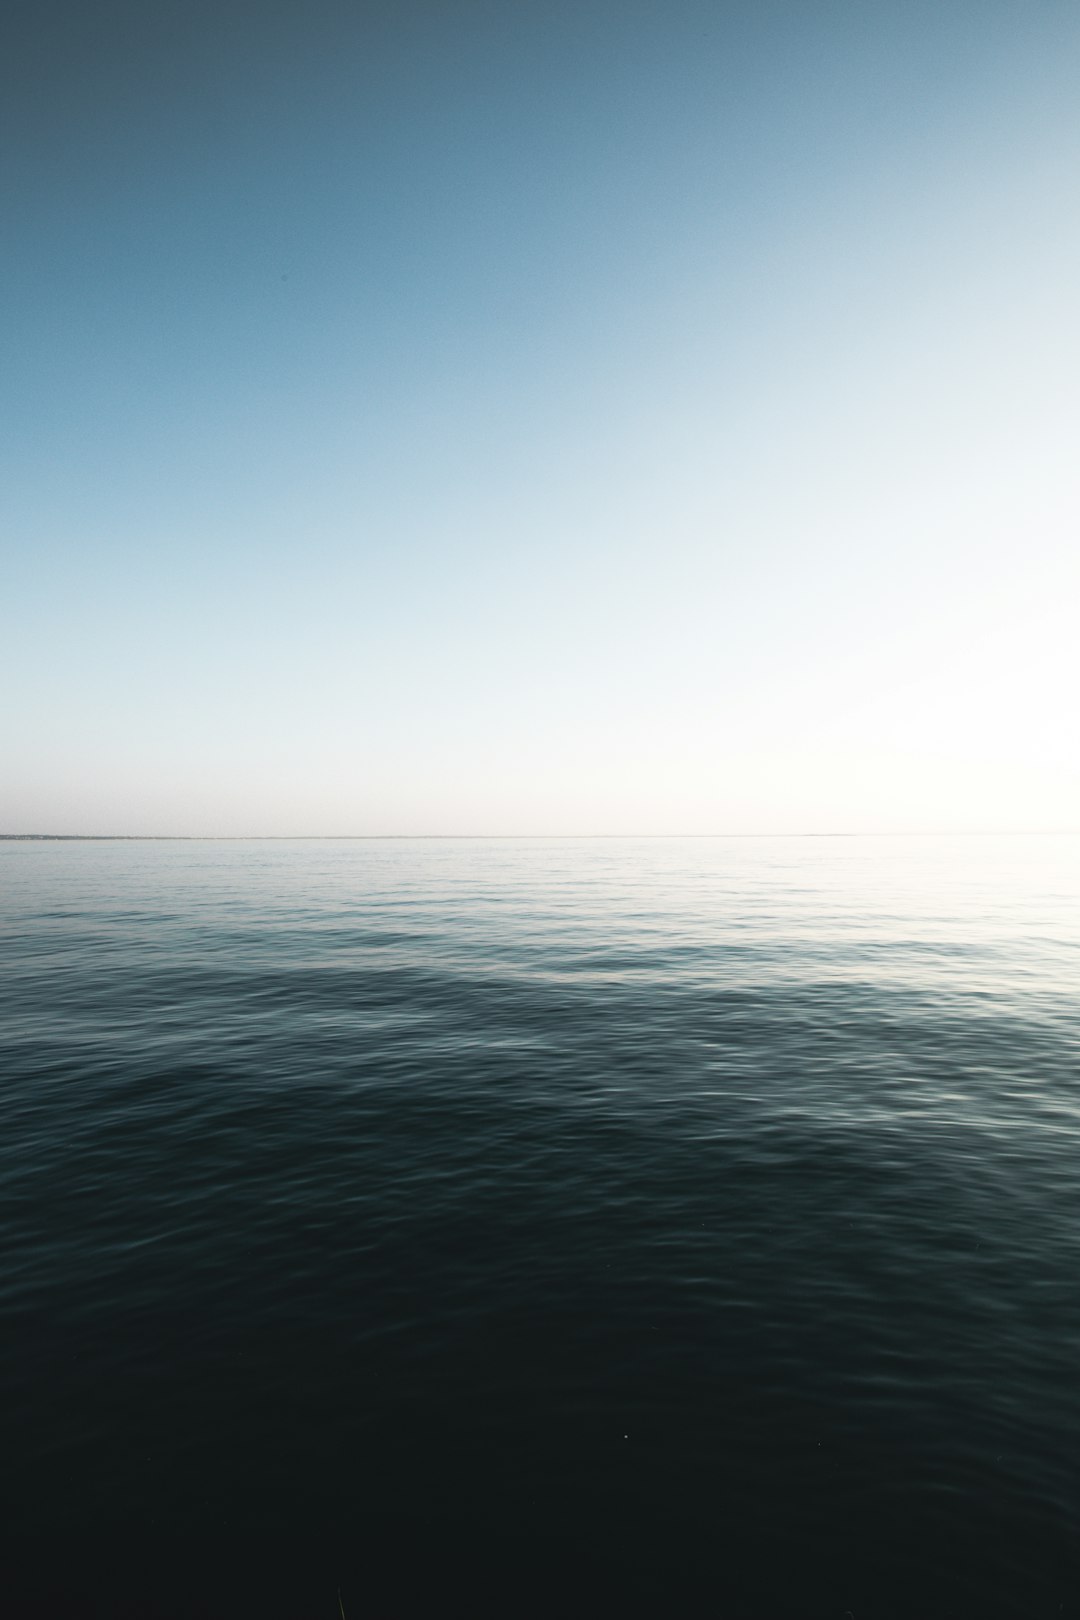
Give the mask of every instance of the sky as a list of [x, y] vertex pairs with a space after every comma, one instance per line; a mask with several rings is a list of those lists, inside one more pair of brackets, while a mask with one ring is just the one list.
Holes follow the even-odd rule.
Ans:
[[0, 73], [0, 832], [193, 835], [898, 832], [1080, 830], [1080, 10], [1073, 0], [568, 0], [347, 3], [343, 0], [6, 0]]

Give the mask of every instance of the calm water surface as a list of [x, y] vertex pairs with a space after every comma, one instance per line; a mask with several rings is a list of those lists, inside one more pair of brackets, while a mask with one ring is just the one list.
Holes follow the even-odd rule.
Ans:
[[1080, 1615], [1080, 838], [0, 844], [0, 1281], [5, 1561], [10, 1613], [333, 1616], [410, 1614], [669, 1612], [759, 1616]]

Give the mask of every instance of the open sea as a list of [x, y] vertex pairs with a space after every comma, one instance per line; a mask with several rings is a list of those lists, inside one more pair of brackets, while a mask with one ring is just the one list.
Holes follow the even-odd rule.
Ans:
[[414, 1614], [686, 1614], [783, 1620], [1080, 1615], [1080, 837], [0, 842], [0, 1613], [370, 1620]]

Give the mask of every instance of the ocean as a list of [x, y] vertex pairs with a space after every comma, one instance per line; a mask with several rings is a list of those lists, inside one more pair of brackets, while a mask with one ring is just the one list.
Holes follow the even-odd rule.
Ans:
[[0, 1610], [10, 1614], [271, 1617], [664, 1613], [781, 1618], [1080, 1615], [1080, 837], [0, 842], [0, 1383], [3, 1487]]

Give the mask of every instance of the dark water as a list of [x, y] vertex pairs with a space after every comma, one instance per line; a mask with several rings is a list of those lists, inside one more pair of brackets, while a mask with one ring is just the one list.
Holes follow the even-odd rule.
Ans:
[[1051, 1615], [1080, 1613], [1080, 839], [0, 844], [0, 1173], [5, 1613], [336, 1616], [410, 1613], [706, 1613], [717, 1616]]

